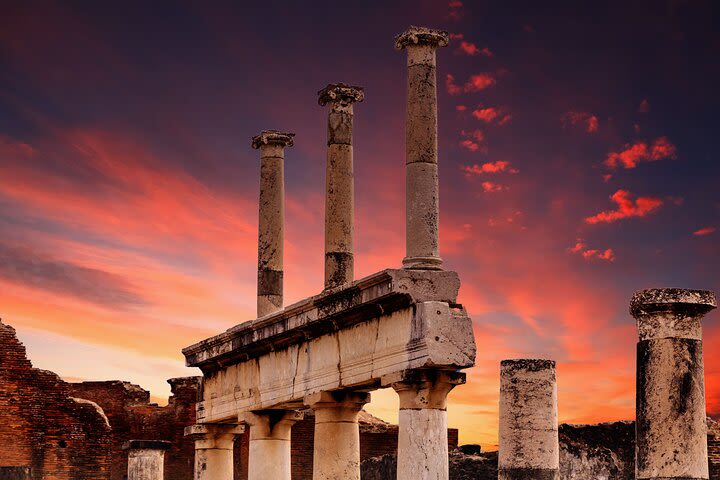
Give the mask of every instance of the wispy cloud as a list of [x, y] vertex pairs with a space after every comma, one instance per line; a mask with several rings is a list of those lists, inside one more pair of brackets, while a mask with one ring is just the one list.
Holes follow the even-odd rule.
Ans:
[[507, 161], [496, 161], [494, 162], [488, 162], [481, 164], [475, 164], [471, 166], [463, 166], [462, 168], [465, 173], [469, 175], [475, 175], [490, 174], [502, 172], [507, 172], [515, 175], [519, 170], [515, 168], [511, 168], [511, 162]]
[[589, 248], [582, 240], [578, 240], [573, 247], [568, 248], [568, 252], [582, 256], [585, 260], [601, 260], [611, 262], [615, 262], [615, 254], [613, 250], [609, 248], [604, 250], [593, 249]]
[[594, 133], [598, 131], [599, 127], [599, 121], [596, 115], [594, 115], [588, 112], [574, 111], [567, 111], [561, 117], [561, 123], [564, 129], [570, 126], [581, 126], [588, 133]]
[[654, 212], [662, 206], [663, 200], [659, 198], [650, 196], [640, 197], [633, 199], [631, 193], [625, 190], [617, 190], [610, 198], [613, 202], [617, 204], [617, 209], [613, 210], [604, 211], [592, 216], [586, 218], [585, 222], [589, 224], [608, 223], [612, 223], [622, 219], [634, 217], [642, 217]]
[[707, 227], [704, 227], [693, 232], [694, 237], [695, 236], [704, 236], [709, 235], [715, 232], [717, 228], [710, 226]]
[[677, 159], [677, 147], [671, 143], [668, 138], [663, 136], [656, 139], [650, 144], [643, 141], [636, 142], [632, 144], [626, 144], [623, 150], [616, 152], [611, 152], [603, 163], [610, 169], [615, 169], [621, 167], [628, 169], [635, 168], [640, 162], [647, 161], [651, 162], [666, 159]]

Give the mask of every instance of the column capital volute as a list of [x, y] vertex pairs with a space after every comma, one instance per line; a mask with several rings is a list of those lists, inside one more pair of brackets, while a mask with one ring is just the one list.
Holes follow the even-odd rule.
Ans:
[[381, 378], [381, 386], [391, 386], [399, 395], [401, 409], [445, 409], [448, 394], [455, 386], [466, 383], [466, 376], [465, 372], [428, 369], [422, 370], [409, 370], [387, 375]]
[[283, 147], [289, 147], [293, 146], [295, 133], [283, 132], [275, 130], [265, 130], [253, 137], [252, 136], [251, 148], [258, 149], [266, 145], [271, 145]]
[[350, 85], [342, 83], [337, 83], [333, 84], [329, 84], [324, 88], [318, 92], [318, 102], [320, 106], [324, 106], [330, 103], [334, 108], [339, 107], [349, 107], [354, 103], [358, 103], [364, 101], [364, 91], [363, 87]]
[[341, 390], [337, 391], [326, 391], [318, 392], [308, 395], [304, 399], [305, 406], [315, 409], [324, 407], [333, 408], [333, 407], [362, 409], [363, 405], [370, 402], [371, 396], [369, 392], [348, 391]]
[[449, 42], [449, 33], [445, 31], [426, 27], [410, 26], [407, 30], [395, 37], [395, 47], [398, 49], [403, 49], [409, 46], [424, 46], [436, 48], [448, 46]]
[[672, 288], [654, 288], [636, 292], [632, 297], [630, 304], [630, 314], [636, 318], [646, 315], [670, 313], [689, 315], [703, 315], [717, 307], [717, 300], [713, 291]]

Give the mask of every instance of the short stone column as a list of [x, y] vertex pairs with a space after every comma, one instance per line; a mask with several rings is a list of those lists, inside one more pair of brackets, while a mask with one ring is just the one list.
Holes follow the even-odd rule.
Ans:
[[406, 256], [403, 261], [404, 268], [428, 269], [441, 269], [442, 263], [439, 253], [438, 237], [439, 211], [437, 117], [436, 49], [448, 45], [449, 39], [448, 32], [413, 26], [403, 33], [396, 37], [395, 48], [407, 50], [407, 64], [408, 72], [405, 146], [406, 150]]
[[170, 449], [171, 445], [170, 441], [148, 440], [131, 440], [126, 442], [122, 445], [122, 449], [128, 451], [128, 480], [164, 480], [164, 456], [166, 451]]
[[263, 480], [267, 479], [280, 480], [291, 480], [291, 429], [292, 425], [303, 418], [302, 413], [297, 411], [274, 410], [241, 413], [237, 420], [249, 426], [249, 437], [248, 480]]
[[244, 433], [245, 429], [244, 425], [222, 424], [198, 424], [185, 427], [185, 435], [193, 438], [195, 442], [195, 457], [194, 480], [233, 480], [234, 474], [233, 448], [236, 435]]
[[449, 480], [447, 422], [447, 395], [456, 385], [465, 383], [465, 374], [461, 372], [449, 371], [421, 370], [423, 371], [408, 371], [382, 377], [382, 386], [391, 386], [398, 393], [400, 402], [398, 439], [397, 480]]
[[637, 322], [639, 340], [637, 346], [636, 413], [636, 479], [708, 479], [707, 432], [701, 318], [717, 305], [715, 295], [709, 291], [674, 289], [651, 289], [638, 292], [631, 299], [630, 312]]
[[328, 120], [328, 142], [326, 172], [325, 227], [325, 288], [332, 288], [352, 282], [354, 278], [354, 257], [353, 248], [354, 226], [354, 188], [352, 132], [353, 128], [353, 104], [364, 100], [363, 88], [340, 83], [329, 85], [318, 93], [319, 97], [318, 101], [321, 106], [330, 105]]
[[360, 480], [360, 442], [358, 418], [360, 412], [364, 405], [370, 401], [370, 394], [363, 392], [321, 392], [305, 397], [305, 404], [314, 410], [315, 416], [314, 449], [313, 460], [313, 480]]
[[531, 359], [519, 359], [501, 361], [500, 394], [499, 454], [498, 480], [559, 480], [559, 454], [557, 392], [555, 362], [551, 360]]
[[252, 138], [252, 147], [260, 150], [261, 158], [260, 179], [258, 247], [257, 313], [258, 318], [282, 310], [283, 304], [284, 203], [284, 148], [293, 145], [294, 133], [285, 133], [273, 130], [267, 130]]

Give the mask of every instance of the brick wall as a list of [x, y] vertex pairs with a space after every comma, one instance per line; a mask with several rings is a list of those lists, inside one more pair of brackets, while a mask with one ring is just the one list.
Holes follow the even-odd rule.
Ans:
[[33, 368], [26, 356], [25, 348], [18, 340], [13, 328], [0, 322], [0, 446], [0, 466], [32, 467], [33, 480], [83, 480], [106, 479], [110, 468], [110, 446], [112, 442], [111, 430], [101, 409], [91, 402], [75, 399], [67, 383], [63, 381], [54, 373]]

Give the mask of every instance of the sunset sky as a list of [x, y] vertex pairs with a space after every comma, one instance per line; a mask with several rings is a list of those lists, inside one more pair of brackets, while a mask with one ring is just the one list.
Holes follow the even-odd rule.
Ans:
[[[519, 356], [557, 359], [560, 421], [582, 423], [634, 418], [636, 329], [627, 307], [634, 290], [666, 286], [720, 290], [720, 167], [716, 153], [720, 124], [719, 5], [710, 1], [560, 2], [387, 1], [386, 2], [215, 2], [126, 2], [110, 8], [103, 2], [22, 2], [4, 2], [0, 22], [0, 318], [17, 329], [35, 366], [57, 372], [66, 379], [124, 379], [140, 384], [161, 400], [168, 396], [167, 377], [199, 374], [185, 367], [180, 349], [255, 316], [259, 153], [250, 148], [250, 138], [264, 128], [296, 132], [295, 145], [286, 152], [285, 304], [320, 292], [323, 284], [323, 212], [327, 109], [318, 106], [316, 92], [332, 81], [364, 86], [366, 100], [355, 107], [356, 278], [399, 264], [404, 255], [404, 163], [405, 53], [393, 49], [393, 37], [412, 24], [449, 30], [452, 44], [438, 52], [441, 209], [441, 252], [446, 268], [458, 271], [462, 281], [460, 296], [474, 322], [479, 355], [466, 384], [450, 394], [450, 425], [461, 429], [460, 441], [496, 445], [499, 360]], [[705, 322], [705, 369], [709, 413], [720, 416], [720, 315], [714, 311]], [[376, 392], [368, 410], [388, 420], [396, 420], [397, 397], [393, 391]]]

